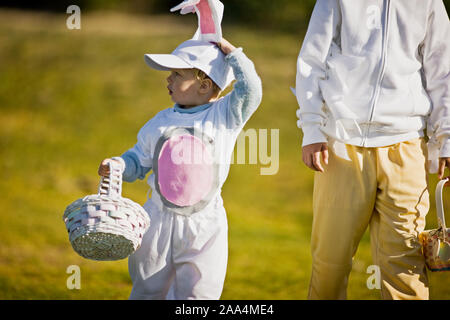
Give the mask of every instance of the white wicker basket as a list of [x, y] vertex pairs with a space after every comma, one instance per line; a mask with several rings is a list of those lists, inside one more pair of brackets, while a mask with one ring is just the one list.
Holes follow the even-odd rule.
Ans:
[[139, 204], [121, 196], [123, 165], [115, 161], [110, 161], [110, 177], [102, 177], [100, 183], [97, 194], [78, 199], [67, 207], [64, 213], [63, 218], [69, 233], [69, 239], [73, 248], [78, 254], [87, 259], [105, 261], [119, 260], [127, 257], [139, 248], [143, 236], [150, 224], [150, 220], [146, 211]]

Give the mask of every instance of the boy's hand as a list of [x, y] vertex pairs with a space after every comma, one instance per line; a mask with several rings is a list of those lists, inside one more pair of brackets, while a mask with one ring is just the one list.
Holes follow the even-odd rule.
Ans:
[[[445, 169], [446, 167], [450, 168], [450, 157], [446, 157], [442, 158], [439, 158], [439, 163], [438, 176], [439, 180], [440, 180], [444, 179], [444, 175]], [[450, 184], [450, 179], [449, 182], [446, 183], [445, 186], [449, 186]]]
[[108, 159], [104, 159], [101, 163], [98, 170], [98, 174], [101, 176], [105, 176], [103, 177], [109, 176], [110, 172], [110, 168], [108, 164], [113, 161], [120, 163], [116, 160], [112, 160], [114, 159], [106, 158]]
[[216, 44], [221, 51], [226, 55], [227, 55], [232, 52], [232, 51], [236, 49], [231, 43], [226, 40], [227, 39], [222, 38], [222, 40]]
[[328, 150], [327, 143], [316, 143], [314, 144], [307, 145], [302, 148], [302, 158], [304, 163], [310, 168], [315, 171], [325, 172], [321, 164], [320, 160], [321, 154], [323, 162], [328, 165]]

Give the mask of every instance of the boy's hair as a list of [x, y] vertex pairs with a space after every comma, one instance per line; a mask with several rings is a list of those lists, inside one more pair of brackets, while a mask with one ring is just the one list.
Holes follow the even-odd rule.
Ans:
[[194, 70], [193, 68], [194, 74], [199, 81], [203, 81], [206, 79], [208, 79], [212, 81], [213, 87], [212, 86], [213, 93], [215, 97], [219, 96], [219, 95], [221, 91], [220, 87], [204, 72], [202, 70], [194, 68]]

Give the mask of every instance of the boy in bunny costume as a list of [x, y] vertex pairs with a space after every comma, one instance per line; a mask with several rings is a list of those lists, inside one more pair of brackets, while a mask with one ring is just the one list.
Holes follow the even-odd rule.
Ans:
[[[381, 274], [381, 294], [383, 299], [428, 299], [429, 295], [427, 276], [418, 236], [425, 226], [425, 217], [429, 208], [427, 168], [432, 172], [438, 171], [441, 180], [450, 162], [450, 28], [448, 16], [442, 0], [317, 0], [298, 59], [296, 94], [300, 107], [297, 113], [303, 133], [303, 162], [315, 172], [311, 245], [313, 262], [309, 293], [309, 299], [346, 299], [348, 276], [352, 268], [352, 258], [367, 227], [370, 226], [372, 257]], [[425, 138], [426, 133], [429, 137], [428, 146]]]
[[[253, 65], [240, 48], [236, 48], [221, 37], [220, 22], [216, 21], [215, 28], [206, 28], [197, 33], [194, 39], [183, 42], [170, 54], [145, 54], [145, 61], [150, 68], [169, 72], [167, 90], [175, 105], [158, 113], [143, 126], [138, 134], [136, 144], [121, 156], [103, 160], [99, 168], [99, 175], [108, 175], [108, 162], [117, 161], [124, 166], [123, 180], [130, 182], [143, 178], [152, 170], [148, 180], [153, 196], [143, 205], [150, 217], [150, 228], [144, 235], [141, 247], [129, 257], [129, 272], [134, 286], [129, 299], [220, 299], [225, 278], [228, 252], [227, 235], [227, 218], [221, 195], [221, 189], [228, 175], [231, 157], [237, 136], [259, 105], [262, 97], [262, 85]], [[223, 98], [218, 96], [228, 85], [236, 78], [233, 90]], [[185, 1], [179, 8], [186, 8], [187, 12], [192, 12], [192, 1]], [[210, 43], [211, 35], [214, 39], [221, 38], [215, 43]], [[222, 15], [210, 18], [208, 23], [214, 20]], [[198, 11], [204, 12], [205, 6]], [[209, 8], [209, 14], [215, 12]]]

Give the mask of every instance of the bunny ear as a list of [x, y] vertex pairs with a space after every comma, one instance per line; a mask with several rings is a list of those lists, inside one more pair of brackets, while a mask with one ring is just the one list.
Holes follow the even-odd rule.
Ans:
[[172, 12], [177, 11], [181, 9], [180, 13], [183, 14], [191, 13], [195, 12], [195, 10], [194, 6], [200, 2], [200, 0], [186, 0], [169, 10]]
[[199, 30], [200, 36], [203, 41], [219, 42], [222, 38], [221, 23], [223, 15], [224, 5], [218, 0], [202, 0], [195, 6], [199, 21]]
[[195, 40], [199, 40], [211, 42], [219, 42], [222, 38], [221, 23], [224, 9], [224, 5], [218, 0], [186, 0], [169, 10], [172, 12], [179, 10], [181, 14], [184, 14], [196, 12], [198, 17], [198, 24], [199, 26], [193, 38]]
[[222, 38], [221, 22], [223, 17], [224, 5], [218, 0], [202, 0], [195, 6], [199, 21], [199, 30], [196, 32], [200, 34], [200, 39], [204, 41], [215, 42], [220, 42]]
[[195, 13], [195, 6], [188, 6], [180, 10], [180, 14], [184, 15], [188, 13]]

